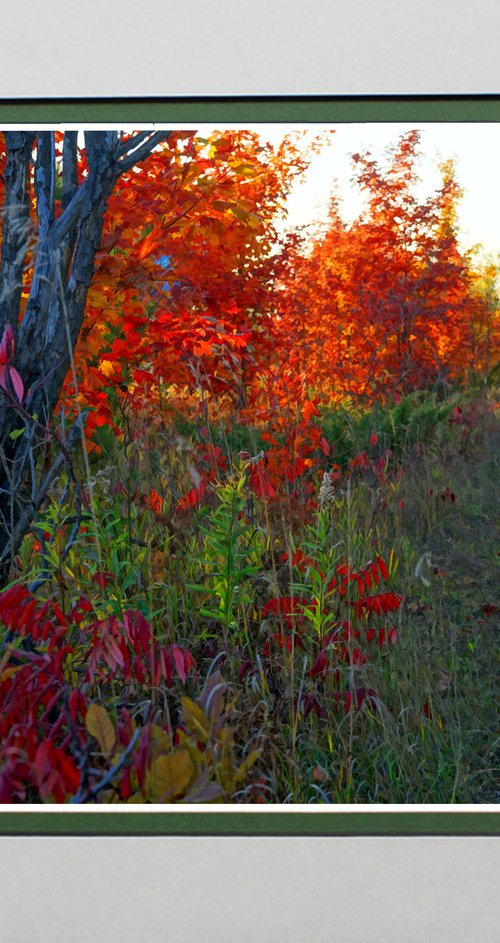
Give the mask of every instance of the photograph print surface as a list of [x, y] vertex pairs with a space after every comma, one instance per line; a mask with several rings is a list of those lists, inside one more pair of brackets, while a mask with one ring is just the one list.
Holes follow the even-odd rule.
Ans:
[[0, 135], [0, 802], [10, 804], [199, 804], [495, 803], [494, 637], [500, 607], [495, 593], [498, 395], [499, 125], [344, 124], [162, 130], [4, 130]]

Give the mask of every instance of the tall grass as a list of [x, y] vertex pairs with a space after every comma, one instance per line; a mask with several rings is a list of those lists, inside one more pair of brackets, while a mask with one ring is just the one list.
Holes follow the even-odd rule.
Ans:
[[[185, 682], [184, 693], [195, 698], [216, 664], [229, 687], [232, 729], [243, 753], [259, 756], [233, 794], [233, 801], [289, 803], [486, 802], [496, 800], [495, 677], [494, 621], [498, 610], [495, 594], [496, 556], [494, 507], [498, 489], [495, 415], [487, 396], [442, 399], [422, 394], [407, 397], [394, 407], [325, 411], [320, 420], [340, 471], [327, 500], [296, 507], [291, 501], [276, 505], [256, 497], [249, 484], [250, 462], [242, 457], [243, 448], [261, 446], [260, 429], [211, 429], [212, 442], [223, 450], [227, 467], [219, 471], [202, 506], [178, 510], [179, 498], [188, 487], [199, 430], [185, 423], [180, 435], [143, 439], [142, 446], [108, 442], [108, 453], [93, 459], [91, 488], [98, 536], [91, 520], [67, 549], [73, 510], [65, 501], [62, 481], [19, 554], [19, 578], [36, 586], [40, 598], [56, 598], [65, 614], [83, 594], [99, 617], [137, 608], [152, 622], [157, 638], [189, 648], [199, 672]], [[341, 600], [332, 583], [343, 560], [356, 571], [378, 556], [388, 563], [387, 590], [404, 597], [402, 607], [377, 623], [394, 629], [396, 644], [365, 643], [366, 622], [358, 621], [364, 643], [347, 638], [348, 657], [340, 661], [335, 643], [326, 646], [329, 670], [311, 670], [325, 639], [352, 610], [349, 594]], [[352, 468], [352, 459], [375, 441], [377, 454], [387, 456], [383, 476]], [[165, 725], [182, 723], [181, 694], [169, 698]], [[128, 707], [133, 716], [144, 718], [145, 691]], [[273, 599], [308, 600], [285, 611]], [[337, 697], [337, 691], [352, 692], [351, 709]], [[154, 508], [146, 497], [153, 488], [160, 501]], [[299, 568], [293, 560], [299, 552], [309, 563]], [[357, 707], [355, 691], [371, 692]], [[358, 644], [367, 660], [350, 657]], [[324, 469], [314, 479], [319, 493]]]

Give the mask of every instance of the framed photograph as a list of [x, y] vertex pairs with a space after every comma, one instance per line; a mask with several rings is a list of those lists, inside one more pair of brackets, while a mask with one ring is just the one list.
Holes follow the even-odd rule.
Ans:
[[[229, 98], [74, 101], [25, 100], [0, 102], [0, 847], [3, 869], [22, 870], [52, 920], [41, 928], [34, 909], [19, 916], [23, 888], [14, 887], [6, 905], [8, 927], [41, 940], [90, 938], [77, 875], [94, 866], [88, 888], [98, 923], [122, 941], [157, 931], [167, 914], [175, 939], [197, 939], [208, 921], [210, 939], [300, 939], [306, 931], [327, 942], [334, 918], [342, 921], [345, 940], [445, 939], [495, 939], [492, 880], [497, 852], [498, 755], [494, 634], [498, 619], [495, 495], [498, 491], [498, 312], [500, 100], [499, 96]], [[57, 880], [64, 884], [68, 913], [58, 911]], [[114, 927], [107, 888], [120, 915]], [[439, 913], [444, 887], [449, 914]], [[142, 913], [130, 893], [139, 888]], [[252, 900], [249, 927], [242, 917]]]

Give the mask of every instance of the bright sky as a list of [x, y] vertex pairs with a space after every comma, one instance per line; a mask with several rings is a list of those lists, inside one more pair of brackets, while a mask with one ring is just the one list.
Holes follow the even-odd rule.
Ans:
[[[429, 124], [420, 125], [366, 123], [336, 125], [331, 145], [325, 148], [313, 161], [303, 181], [296, 184], [289, 198], [287, 228], [326, 218], [330, 195], [336, 179], [338, 183], [337, 191], [341, 201], [341, 213], [347, 221], [354, 219], [362, 207], [362, 196], [357, 186], [351, 183], [352, 167], [349, 154], [370, 150], [375, 159], [383, 159], [386, 148], [394, 144], [402, 134], [416, 127], [421, 131], [422, 160], [417, 168], [422, 181], [418, 191], [424, 198], [440, 186], [439, 161], [453, 158], [456, 163], [456, 179], [465, 192], [459, 208], [459, 220], [461, 240], [464, 249], [481, 242], [486, 253], [500, 253], [500, 123], [456, 124]], [[277, 128], [261, 131], [263, 137], [275, 139]]]

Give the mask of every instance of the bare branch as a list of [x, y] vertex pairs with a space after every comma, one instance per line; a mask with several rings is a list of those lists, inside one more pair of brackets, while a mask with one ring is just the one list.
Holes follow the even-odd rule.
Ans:
[[132, 152], [134, 150], [144, 141], [154, 133], [153, 131], [143, 131], [134, 135], [130, 138], [121, 141], [118, 151], [118, 157], [121, 158]]
[[115, 764], [94, 787], [81, 790], [70, 800], [71, 804], [85, 803], [93, 798], [107, 786], [111, 784], [116, 776], [124, 766], [128, 758], [131, 754], [140, 736], [141, 732], [140, 728], [137, 728], [123, 753]]
[[[18, 551], [20, 545], [38, 510], [45, 500], [50, 489], [63, 467], [67, 462], [70, 454], [82, 437], [86, 415], [82, 412], [76, 419], [71, 431], [67, 445], [56, 457], [39, 486], [34, 498], [27, 502], [19, 516], [14, 530], [4, 547], [0, 559], [0, 565]], [[27, 450], [32, 449], [31, 440], [27, 444]]]
[[54, 132], [43, 131], [37, 133], [37, 150], [35, 168], [35, 189], [37, 205], [37, 214], [39, 225], [39, 241], [45, 240], [54, 217], [55, 182], [55, 149]]
[[78, 156], [77, 145], [78, 131], [66, 131], [64, 135], [63, 148], [63, 164], [62, 187], [62, 205], [64, 211], [75, 195], [78, 189]]
[[[68, 181], [67, 202], [62, 214], [52, 225], [50, 235], [50, 250], [54, 251], [70, 231], [82, 220], [89, 216], [93, 207], [100, 199], [106, 188], [105, 198], [109, 195], [119, 172], [116, 168], [116, 150], [117, 132], [85, 132], [85, 145], [89, 174], [83, 183], [77, 188], [76, 159], [76, 142], [72, 144], [68, 143], [68, 151], [75, 166], [69, 171], [73, 178], [73, 194], [70, 199], [70, 186]], [[104, 180], [109, 180], [108, 188], [104, 187]]]
[[86, 159], [90, 172], [96, 175], [101, 175], [106, 173], [110, 165], [116, 162], [118, 155], [118, 132], [114, 131], [84, 131]]
[[165, 132], [155, 132], [134, 150], [130, 153], [130, 145], [134, 139], [126, 142], [129, 151], [126, 156], [121, 157], [118, 163], [118, 169], [119, 173], [124, 173], [148, 157], [154, 149], [160, 144], [168, 140], [173, 131], [167, 131]]

